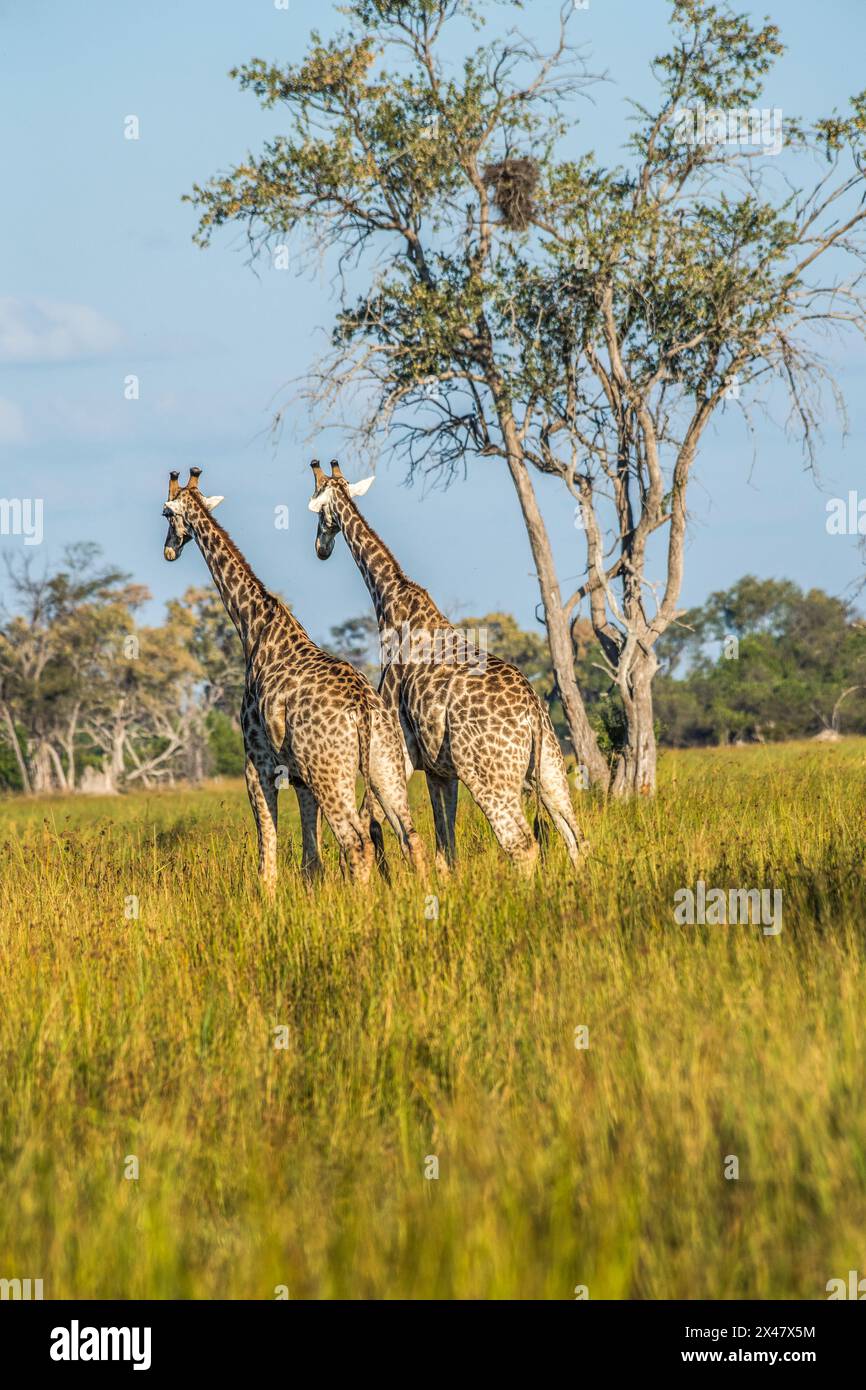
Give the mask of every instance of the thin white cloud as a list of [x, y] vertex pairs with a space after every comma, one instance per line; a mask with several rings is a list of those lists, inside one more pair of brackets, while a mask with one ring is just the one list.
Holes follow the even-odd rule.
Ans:
[[29, 436], [23, 413], [15, 403], [5, 398], [0, 398], [0, 446], [15, 446], [27, 442]]
[[13, 364], [62, 363], [103, 356], [113, 350], [122, 341], [119, 328], [99, 312], [85, 305], [42, 298], [0, 297], [0, 362]]

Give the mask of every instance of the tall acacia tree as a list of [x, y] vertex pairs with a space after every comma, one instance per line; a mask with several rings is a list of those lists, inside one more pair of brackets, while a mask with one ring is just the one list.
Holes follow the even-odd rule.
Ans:
[[[703, 0], [671, 0], [671, 47], [651, 64], [658, 94], [651, 108], [634, 104], [623, 164], [611, 169], [577, 147], [576, 108], [593, 78], [568, 39], [574, 4], [566, 3], [549, 53], [514, 30], [479, 43], [483, 13], [523, 8], [516, 0], [349, 0], [346, 32], [327, 43], [314, 33], [303, 62], [280, 66], [256, 59], [232, 74], [266, 106], [286, 109], [287, 132], [233, 170], [193, 189], [202, 246], [223, 223], [241, 223], [255, 257], [293, 237], [298, 255], [334, 256], [341, 293], [330, 353], [311, 373], [305, 391], [321, 418], [342, 398], [358, 402], [352, 429], [363, 447], [394, 449], [410, 467], [453, 474], [473, 458], [501, 461], [515, 489], [535, 563], [551, 661], [573, 744], [592, 781], [622, 793], [653, 790], [656, 760], [652, 702], [657, 640], [678, 617], [687, 526], [686, 489], [706, 426], [727, 399], [748, 411], [785, 390], [804, 448], [811, 452], [830, 375], [819, 353], [818, 329], [866, 332], [861, 286], [866, 94], [810, 128], [786, 117], [781, 157], [773, 114], [753, 111], [781, 47], [778, 30]], [[612, 770], [598, 749], [575, 678], [573, 649], [585, 605], [599, 644], [600, 659], [623, 704], [625, 743]], [[534, 480], [538, 473], [558, 479], [585, 541], [586, 571], [574, 592], [564, 597]], [[799, 187], [800, 165], [813, 181]]]

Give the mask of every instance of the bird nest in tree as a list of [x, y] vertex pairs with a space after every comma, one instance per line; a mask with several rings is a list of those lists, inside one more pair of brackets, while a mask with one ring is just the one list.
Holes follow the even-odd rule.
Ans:
[[485, 183], [491, 188], [495, 204], [506, 226], [512, 230], [524, 230], [529, 226], [534, 210], [533, 196], [539, 180], [539, 169], [536, 160], [527, 157], [505, 159], [500, 162], [485, 165], [482, 172]]

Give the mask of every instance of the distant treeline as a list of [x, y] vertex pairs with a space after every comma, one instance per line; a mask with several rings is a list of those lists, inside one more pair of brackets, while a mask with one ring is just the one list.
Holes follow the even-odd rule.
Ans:
[[[789, 580], [760, 580], [747, 575], [728, 590], [711, 594], [704, 605], [683, 613], [658, 642], [659, 669], [653, 684], [658, 740], [669, 748], [794, 739], [842, 733], [866, 733], [866, 621], [851, 603], [815, 589], [805, 592]], [[589, 622], [577, 624], [578, 642], [577, 676], [593, 725], [601, 732], [603, 747], [616, 750], [624, 731], [619, 702]], [[517, 663], [545, 696], [562, 740], [566, 735], [543, 636], [521, 631], [511, 616], [496, 614], [468, 622], [487, 626], [490, 650]]]
[[[169, 605], [160, 626], [141, 625], [137, 614], [151, 596], [120, 571], [104, 565], [96, 545], [70, 547], [57, 567], [36, 574], [32, 561], [8, 565], [0, 619], [0, 788], [18, 791], [115, 791], [213, 775], [238, 775], [244, 766], [238, 716], [244, 666], [237, 636], [214, 590], [192, 588]], [[852, 605], [816, 589], [805, 593], [789, 581], [761, 581], [747, 575], [730, 590], [711, 595], [706, 604], [683, 615], [659, 643], [660, 668], [655, 683], [659, 738], [670, 746], [809, 737], [825, 732], [866, 732], [866, 625]], [[458, 626], [483, 631], [488, 652], [517, 663], [545, 699], [567, 752], [566, 731], [543, 633], [523, 631], [511, 615], [496, 613], [456, 620]], [[622, 727], [618, 701], [588, 623], [579, 625], [577, 674], [592, 718], [609, 750], [617, 749]], [[377, 629], [371, 614], [332, 627], [328, 647], [376, 679], [378, 671]]]

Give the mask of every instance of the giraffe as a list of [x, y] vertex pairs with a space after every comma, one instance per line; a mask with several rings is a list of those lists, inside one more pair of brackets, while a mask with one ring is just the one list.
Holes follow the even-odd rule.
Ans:
[[354, 499], [364, 494], [374, 479], [349, 484], [333, 460], [330, 479], [313, 460], [315, 490], [308, 507], [319, 515], [315, 552], [323, 561], [331, 555], [337, 534], [341, 531], [371, 595], [379, 627], [383, 669], [379, 692], [399, 717], [412, 765], [425, 771], [435, 824], [437, 869], [447, 872], [455, 863], [455, 827], [458, 781], [463, 782], [487, 818], [502, 849], [521, 872], [532, 873], [539, 847], [525, 818], [521, 798], [527, 778], [531, 777], [538, 797], [562, 837], [576, 870], [587, 847], [572, 806], [563, 757], [545, 706], [517, 667], [489, 655], [485, 663], [462, 660], [458, 634], [424, 588], [407, 578], [394, 557], [360, 513]]
[[[199, 489], [200, 468], [191, 468], [187, 486], [180, 486], [177, 472], [172, 472], [163, 514], [170, 522], [163, 555], [174, 562], [190, 539], [195, 539], [242, 644], [245, 660], [245, 686], [240, 715], [245, 749], [245, 779], [257, 830], [259, 874], [267, 896], [272, 898], [275, 890], [279, 785], [293, 785], [298, 799], [302, 832], [302, 871], [309, 880], [321, 873], [319, 838], [322, 813], [330, 825], [352, 878], [367, 883], [374, 857], [387, 877], [381, 828], [373, 813], [372, 795], [382, 807], [412, 869], [424, 871], [424, 846], [413, 826], [408, 804], [405, 751], [396, 719], [360, 672], [321, 650], [282, 601], [266, 589], [212, 513], [223, 497], [206, 497]], [[366, 825], [357, 808], [355, 786], [359, 770], [367, 784], [363, 808], [370, 820]]]

